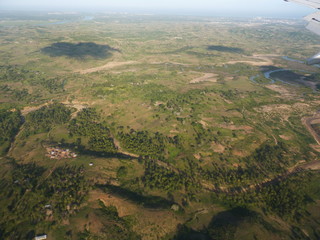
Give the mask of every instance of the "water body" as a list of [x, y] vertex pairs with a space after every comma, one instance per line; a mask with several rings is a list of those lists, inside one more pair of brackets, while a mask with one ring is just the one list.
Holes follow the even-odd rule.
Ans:
[[[273, 73], [289, 71], [293, 71], [290, 69], [275, 69], [277, 70], [272, 70], [265, 72], [264, 73], [264, 77], [271, 81], [268, 83], [272, 84], [276, 82], [277, 81], [287, 84], [295, 86], [300, 86], [297, 84], [293, 83], [279, 79], [280, 78], [272, 78], [271, 76]], [[286, 56], [281, 57], [285, 60], [295, 62], [302, 63], [304, 64], [305, 62], [300, 60], [294, 59], [287, 56]], [[258, 75], [260, 74], [253, 76], [250, 77], [250, 81], [251, 81], [254, 83], [258, 83], [255, 79], [260, 76]], [[308, 73], [312, 73], [307, 71], [302, 70], [298, 70], [301, 72]]]
[[[293, 71], [289, 69], [278, 69], [276, 70], [271, 70], [263, 73], [264, 77], [269, 80], [270, 80], [270, 82], [265, 84], [273, 84], [278, 81], [279, 82], [280, 82], [294, 86], [300, 86], [297, 84], [293, 83], [283, 80], [282, 80], [278, 78], [272, 78], [272, 76], [271, 76], [273, 73], [289, 71]], [[258, 75], [252, 76], [249, 78], [251, 82], [258, 84], [260, 84], [255, 79], [260, 76], [259, 73]], [[301, 71], [301, 72], [305, 72], [310, 73], [306, 71]]]
[[293, 62], [304, 63], [306, 62], [304, 61], [303, 61], [291, 58], [287, 56], [286, 56], [281, 57], [285, 60]]
[[260, 76], [259, 73], [258, 75], [252, 76], [250, 77], [250, 81], [252, 81], [254, 83], [258, 83], [255, 79]]

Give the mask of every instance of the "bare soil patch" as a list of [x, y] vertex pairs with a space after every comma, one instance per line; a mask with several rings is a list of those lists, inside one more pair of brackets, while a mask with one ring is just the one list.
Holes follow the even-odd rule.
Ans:
[[203, 76], [196, 78], [190, 81], [189, 83], [192, 84], [203, 82], [212, 82], [216, 83], [217, 81], [218, 74], [210, 73], [205, 73]]
[[301, 166], [300, 167], [304, 169], [313, 170], [319, 170], [320, 168], [320, 161], [318, 160], [316, 161], [312, 161], [314, 162], [307, 163]]
[[279, 135], [280, 138], [284, 140], [288, 140], [287, 141], [292, 139], [292, 137], [287, 135]]
[[316, 142], [320, 145], [320, 137], [313, 127], [312, 124], [317, 123], [320, 121], [320, 114], [318, 113], [311, 117], [306, 117], [302, 118], [302, 122], [310, 133], [314, 138]]
[[293, 98], [295, 95], [296, 94], [291, 91], [290, 91], [284, 87], [280, 85], [273, 84], [271, 85], [266, 85], [265, 87], [280, 94], [281, 97], [286, 98]]
[[212, 148], [214, 152], [219, 153], [223, 153], [225, 151], [225, 147], [222, 145], [218, 143], [211, 143], [211, 148]]
[[139, 208], [134, 204], [129, 202], [116, 196], [111, 195], [100, 191], [95, 190], [90, 192], [89, 200], [95, 201], [96, 200], [100, 200], [107, 206], [115, 206], [117, 209], [120, 217], [131, 215], [137, 212], [137, 208]]
[[37, 110], [44, 106], [46, 106], [50, 104], [51, 103], [46, 103], [38, 106], [26, 107], [25, 107], [21, 110], [21, 114], [24, 116], [25, 116], [29, 113]]
[[238, 126], [231, 124], [220, 124], [219, 127], [232, 130], [242, 130], [248, 133], [252, 132], [253, 128], [251, 126], [241, 125], [243, 126]]
[[86, 69], [84, 70], [79, 70], [75, 72], [79, 72], [81, 74], [86, 74], [100, 71], [104, 70], [108, 70], [114, 68], [126, 65], [130, 65], [135, 64], [138, 62], [136, 61], [128, 61], [124, 62], [110, 62], [102, 66], [97, 67], [93, 68]]
[[144, 208], [131, 202], [111, 194], [107, 194], [97, 190], [95, 190], [90, 192], [90, 196], [89, 201], [93, 202], [97, 200], [102, 200], [107, 207], [111, 205], [116, 207], [118, 211], [120, 217], [131, 215], [135, 216], [137, 221], [134, 227], [135, 231], [142, 235], [142, 240], [157, 239], [161, 239], [168, 234], [176, 230], [177, 225], [182, 223], [183, 219], [176, 215], [170, 210], [156, 210]]
[[244, 63], [254, 66], [266, 66], [273, 65], [273, 61], [272, 58], [279, 56], [277, 55], [261, 55], [257, 54], [250, 57], [251, 59], [255, 59], [253, 60], [235, 60], [226, 62], [225, 64], [229, 64]]

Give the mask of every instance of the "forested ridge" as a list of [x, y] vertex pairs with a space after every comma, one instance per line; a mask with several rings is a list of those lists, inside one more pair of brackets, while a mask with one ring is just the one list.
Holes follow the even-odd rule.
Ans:
[[25, 118], [24, 128], [23, 135], [26, 136], [38, 133], [47, 132], [50, 130], [56, 125], [67, 123], [70, 119], [71, 115], [70, 117], [72, 111], [64, 105], [60, 103], [53, 103], [53, 104], [46, 106], [44, 106], [37, 110], [29, 113]]
[[5, 152], [8, 148], [13, 139], [18, 132], [22, 124], [23, 120], [20, 111], [16, 110], [11, 111], [9, 110], [0, 110], [0, 133], [1, 131], [0, 138], [0, 146], [5, 144], [5, 148], [4, 150]]
[[7, 196], [0, 198], [1, 206], [7, 206], [0, 209], [0, 239], [30, 239], [34, 236], [35, 232], [30, 230], [40, 226], [48, 229], [59, 223], [77, 210], [84, 201], [90, 186], [89, 182], [85, 179], [83, 167], [79, 167], [67, 165], [57, 168], [50, 174], [46, 169], [35, 164], [19, 164], [11, 162], [13, 169], [11, 174], [1, 182], [1, 196]]
[[[181, 212], [194, 202], [200, 202], [199, 193], [210, 191], [212, 204], [217, 203], [229, 208], [260, 208], [267, 215], [276, 215], [289, 221], [297, 221], [305, 216], [307, 207], [314, 199], [307, 185], [318, 177], [316, 173], [302, 172], [286, 176], [287, 168], [292, 164], [293, 158], [287, 145], [279, 140], [276, 145], [270, 141], [265, 142], [248, 156], [241, 159], [242, 164], [236, 167], [231, 167], [224, 163], [213, 162], [205, 167], [198, 161], [191, 157], [180, 158], [179, 162], [184, 164], [184, 168], [177, 168], [174, 161], [168, 159], [169, 153], [168, 148], [184, 151], [184, 140], [182, 135], [167, 136], [158, 132], [140, 131], [125, 127], [110, 125], [95, 108], [84, 108], [71, 120], [71, 114], [74, 110], [59, 103], [53, 103], [31, 112], [23, 119], [19, 111], [0, 110], [0, 126], [3, 130], [2, 142], [11, 142], [22, 126], [22, 137], [26, 138], [34, 134], [52, 131], [56, 126], [63, 125], [67, 127], [69, 137], [74, 143], [66, 145], [86, 154], [116, 154], [119, 150], [115, 144], [114, 135], [125, 150], [140, 155], [139, 160], [143, 165], [143, 176], [127, 181], [129, 175], [128, 168], [123, 166], [117, 169], [117, 179], [124, 184], [124, 188], [111, 185], [107, 186], [108, 192], [131, 198], [135, 201], [142, 201], [143, 205], [155, 207], [164, 205], [169, 208], [176, 200], [179, 204]], [[36, 233], [25, 231], [32, 226], [39, 226], [43, 229], [52, 229], [62, 221], [77, 213], [86, 199], [88, 191], [93, 185], [85, 178], [85, 168], [68, 165], [57, 167], [52, 171], [34, 164], [19, 164], [12, 161], [13, 171], [1, 184], [4, 198], [1, 204], [5, 204], [9, 207], [1, 209], [1, 216], [15, 216], [0, 222], [0, 237], [7, 238], [24, 238], [29, 239]], [[78, 234], [79, 239], [86, 239], [103, 237], [111, 237], [115, 239], [140, 239], [139, 235], [132, 230], [132, 223], [118, 216], [116, 209], [102, 204], [96, 215], [112, 223], [104, 226], [104, 230], [98, 236], [91, 232], [86, 230]], [[204, 235], [219, 239], [233, 239], [235, 230], [233, 225], [220, 226], [216, 221], [207, 229], [200, 232]], [[200, 145], [204, 144], [208, 141], [215, 141], [216, 136], [210, 136], [211, 131], [205, 130], [201, 124], [194, 122], [191, 125], [194, 132], [194, 142]], [[138, 189], [142, 191], [159, 191], [166, 194], [171, 201], [140, 195], [134, 192], [130, 192], [127, 188]], [[175, 199], [176, 192], [182, 192], [181, 199]], [[275, 179], [274, 182], [265, 183], [266, 179]], [[214, 187], [207, 188], [203, 181]], [[226, 230], [230, 232], [230, 236], [225, 235]], [[190, 235], [190, 230], [184, 229]], [[250, 185], [256, 186], [250, 189]], [[65, 144], [63, 140], [61, 147]]]

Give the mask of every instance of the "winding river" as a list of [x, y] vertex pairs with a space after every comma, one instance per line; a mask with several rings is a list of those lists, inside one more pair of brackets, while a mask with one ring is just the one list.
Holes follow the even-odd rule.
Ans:
[[[289, 71], [294, 71], [290, 69], [277, 69], [275, 70], [271, 70], [263, 73], [264, 77], [269, 80], [270, 80], [269, 84], [272, 84], [276, 82], [277, 81], [287, 84], [295, 86], [299, 86], [298, 84], [294, 83], [279, 79], [280, 78], [272, 78], [272, 76], [271, 76], [273, 73]], [[303, 61], [291, 58], [287, 56], [286, 56], [281, 57], [285, 60], [295, 62], [302, 63], [306, 63]], [[248, 79], [254, 83], [258, 83], [255, 79], [262, 75], [258, 74], [258, 75], [252, 76]], [[307, 71], [302, 70], [298, 70], [299, 72], [310, 73], [312, 73]]]

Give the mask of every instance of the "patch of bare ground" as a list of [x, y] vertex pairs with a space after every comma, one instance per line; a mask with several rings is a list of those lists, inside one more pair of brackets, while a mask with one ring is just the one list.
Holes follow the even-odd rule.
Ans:
[[224, 153], [225, 149], [226, 148], [222, 145], [218, 143], [212, 142], [211, 144], [211, 148], [214, 152], [219, 153]]
[[287, 141], [292, 139], [292, 136], [284, 135], [279, 135], [280, 138], [284, 140], [288, 140]]
[[201, 159], [201, 155], [202, 154], [199, 153], [192, 155], [196, 158], [194, 159], [200, 160]]
[[247, 126], [245, 125], [238, 126], [231, 124], [220, 124], [219, 127], [232, 130], [242, 130], [246, 132], [247, 133], [251, 133], [253, 129], [251, 126]]
[[101, 200], [106, 206], [115, 206], [117, 209], [120, 217], [126, 216], [128, 215], [132, 215], [136, 213], [138, 207], [134, 204], [127, 201], [118, 197], [108, 194], [98, 190], [94, 190], [90, 192], [89, 197], [89, 201]]
[[227, 81], [231, 81], [235, 79], [235, 77], [225, 77], [224, 80]]
[[114, 139], [114, 143], [117, 148], [119, 153], [135, 158], [139, 158], [139, 155], [132, 153], [127, 152], [123, 150], [121, 146], [119, 141], [115, 138], [112, 139]]
[[151, 62], [151, 64], [156, 65], [162, 64], [173, 65], [188, 66], [192, 66], [192, 64], [187, 64], [176, 62]]
[[116, 196], [104, 193], [98, 190], [90, 191], [89, 201], [94, 202], [100, 200], [107, 206], [115, 206], [117, 209], [120, 217], [131, 215], [135, 217], [137, 222], [133, 229], [142, 236], [142, 240], [157, 239], [161, 239], [168, 234], [175, 231], [178, 224], [183, 223], [183, 219], [178, 216], [169, 210], [156, 210], [144, 208], [138, 205], [126, 200]]
[[[74, 117], [76, 116], [78, 112], [87, 107], [88, 107], [88, 104], [77, 102], [73, 101], [75, 102], [71, 103], [67, 101], [61, 103], [67, 106], [68, 107], [75, 108], [76, 110], [77, 111], [72, 114], [72, 117]], [[25, 116], [31, 112], [33, 112], [40, 109], [42, 107], [47, 106], [53, 103], [54, 102], [48, 102], [37, 106], [33, 106], [29, 107], [30, 106], [25, 107], [21, 110], [21, 114], [24, 116]]]
[[208, 125], [208, 123], [203, 120], [200, 120], [199, 122], [202, 126], [206, 128]]
[[318, 152], [320, 152], [320, 145], [312, 144], [308, 145], [313, 149]]
[[[227, 129], [232, 130], [242, 130], [246, 132], [247, 133], [252, 133], [253, 129], [253, 127], [246, 125], [236, 125], [232, 123], [234, 122], [219, 124], [215, 123], [215, 120], [211, 118], [204, 118], [198, 122], [205, 128], [209, 126], [213, 126], [215, 127]], [[241, 117], [241, 115], [237, 115], [241, 113], [237, 112], [234, 112], [233, 116]]]
[[21, 113], [24, 117], [25, 116], [29, 113], [37, 110], [44, 106], [46, 106], [50, 104], [51, 102], [43, 104], [36, 106], [28, 107], [28, 106], [23, 108], [21, 111]]
[[190, 81], [189, 83], [192, 84], [204, 82], [211, 82], [216, 83], [217, 81], [218, 74], [210, 73], [205, 73], [203, 76], [196, 78]]
[[310, 105], [305, 103], [303, 103], [299, 102], [292, 105], [284, 104], [275, 104], [267, 105], [254, 109], [258, 112], [262, 112], [266, 118], [274, 118], [275, 116], [280, 117], [280, 118], [285, 121], [289, 121], [288, 120], [292, 112], [303, 113], [307, 114], [310, 110]]
[[240, 150], [233, 150], [232, 153], [234, 156], [243, 157], [247, 156], [248, 155], [244, 152]]
[[280, 97], [285, 98], [290, 98], [290, 99], [295, 97], [295, 96], [294, 92], [290, 91], [283, 86], [281, 85], [271, 84], [273, 85], [266, 85], [265, 87], [280, 94]]
[[68, 107], [75, 108], [76, 110], [76, 111], [72, 113], [71, 118], [75, 118], [79, 112], [83, 109], [88, 107], [89, 105], [85, 103], [77, 102], [79, 101], [74, 101], [71, 103], [67, 101], [66, 102], [62, 102], [62, 104], [66, 105]]
[[319, 160], [315, 160], [317, 161], [314, 161], [304, 164], [301, 166], [300, 167], [307, 170], [320, 170], [320, 162]]
[[171, 130], [170, 131], [171, 134], [175, 134], [179, 133], [179, 131], [175, 129]]
[[107, 70], [122, 66], [128, 65], [132, 65], [138, 63], [137, 61], [128, 61], [124, 62], [110, 62], [104, 65], [98, 67], [92, 68], [81, 70], [79, 70], [75, 71], [81, 74], [86, 74], [100, 71], [105, 70]]
[[[273, 54], [267, 55], [269, 54], [263, 55], [257, 54], [249, 57], [249, 58], [253, 59], [255, 60], [249, 60], [251, 59], [245, 60], [237, 60], [229, 61], [223, 64], [230, 64], [243, 63], [248, 64], [254, 66], [269, 66], [274, 64], [272, 58], [278, 57], [278, 55], [271, 55]], [[248, 58], [248, 57], [249, 56], [243, 56], [244, 58]]]

